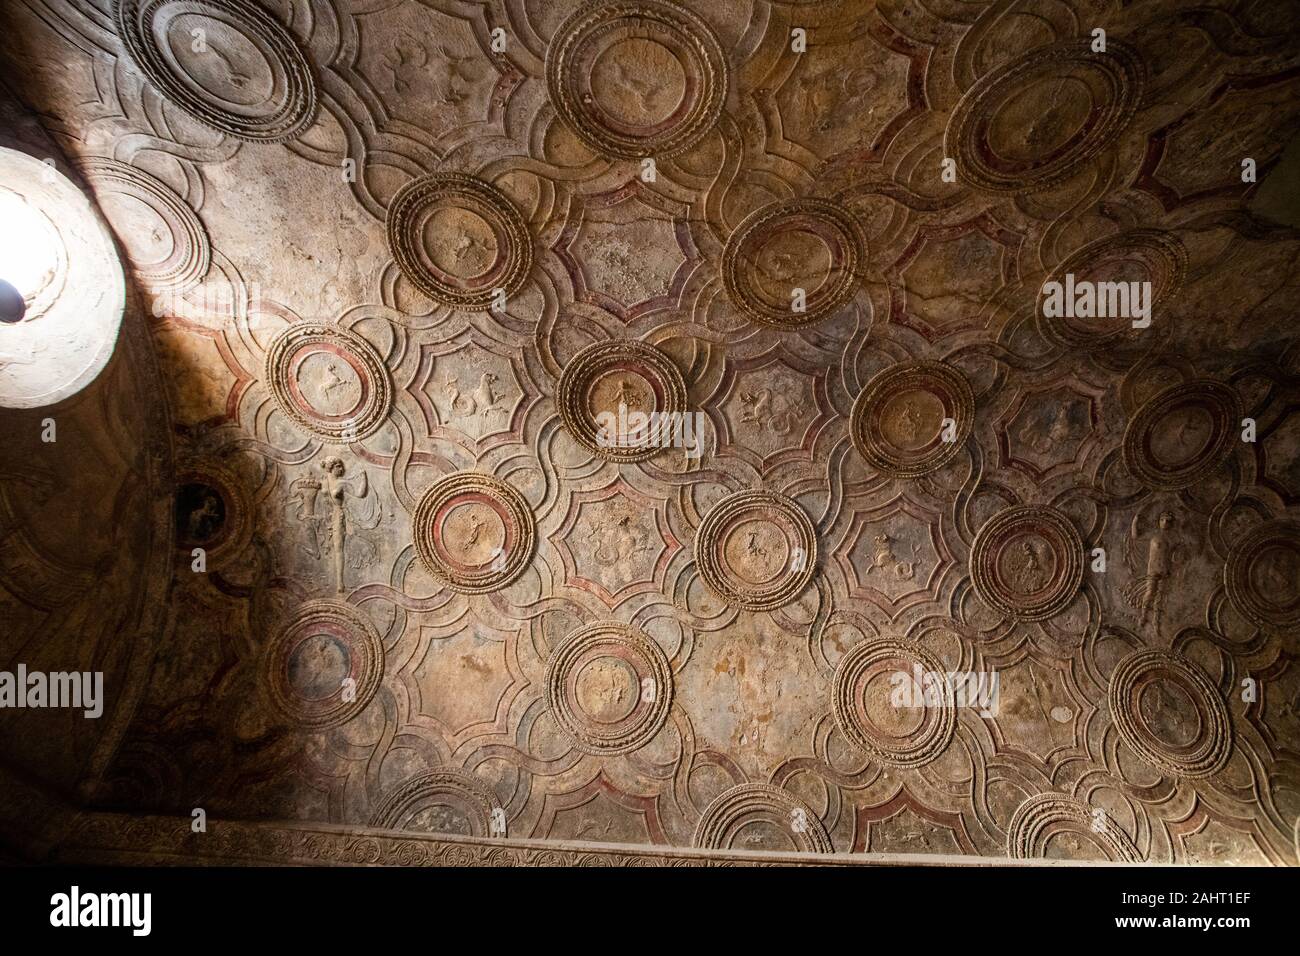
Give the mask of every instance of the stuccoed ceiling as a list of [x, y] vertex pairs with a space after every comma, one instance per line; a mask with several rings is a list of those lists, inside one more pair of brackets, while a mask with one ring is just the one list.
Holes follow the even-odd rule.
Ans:
[[[116, 751], [83, 787], [95, 808], [187, 823], [194, 806], [219, 819], [342, 824], [476, 839], [386, 849], [398, 863], [505, 839], [710, 849], [1296, 864], [1300, 790], [1300, 463], [1300, 360], [1295, 323], [1300, 45], [1296, 3], [1259, 2], [570, 2], [415, 0], [22, 0], [0, 13], [5, 80], [48, 129], [93, 192], [128, 257], [158, 366], [155, 397], [169, 412], [176, 519], [169, 619]], [[1152, 282], [1154, 321], [1046, 319], [1037, 310], [1043, 282], [1066, 274]], [[622, 401], [634, 409], [702, 413], [702, 455], [600, 448], [592, 416]], [[891, 701], [891, 675], [912, 670], [998, 672], [997, 715], [937, 698], [908, 710]], [[82, 832], [86, 844], [144, 839], [126, 823]]]

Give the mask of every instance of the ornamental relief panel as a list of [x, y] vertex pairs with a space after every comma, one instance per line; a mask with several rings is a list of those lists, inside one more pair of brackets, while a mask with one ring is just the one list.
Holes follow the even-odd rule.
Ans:
[[[257, 827], [335, 825], [458, 840], [617, 844], [617, 853], [948, 855], [979, 858], [1300, 865], [1300, 464], [1300, 350], [1294, 320], [1300, 219], [1277, 192], [1296, 178], [1300, 53], [1281, 3], [1055, 3], [969, 9], [959, 3], [615, 0], [461, 3], [427, 0], [30, 0], [0, 13], [0, 70], [63, 149], [111, 226], [142, 302], [175, 469], [170, 605], [173, 628], [114, 750], [87, 785], [89, 807], [167, 818], [197, 807], [245, 826], [248, 857], [267, 855]], [[45, 564], [31, 487], [59, 478], [0, 474], [0, 581], [14, 620], [86, 603], [91, 570]], [[70, 847], [122, 847], [105, 827], [86, 824]], [[391, 849], [398, 863], [436, 859], [415, 844]]]

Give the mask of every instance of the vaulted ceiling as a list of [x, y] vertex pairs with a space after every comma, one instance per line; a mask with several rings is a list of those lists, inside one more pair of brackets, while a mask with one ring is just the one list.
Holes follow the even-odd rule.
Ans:
[[[16, 439], [0, 480], [4, 668], [35, 656], [107, 670], [110, 713], [92, 741], [77, 721], [6, 739], [6, 755], [85, 810], [63, 837], [68, 858], [221, 853], [233, 858], [494, 862], [607, 853], [622, 861], [773, 852], [1296, 864], [1300, 793], [1300, 357], [1294, 310], [1300, 283], [1300, 39], [1296, 3], [1273, 1], [772, 2], [491, 0], [18, 0], [0, 12], [0, 69], [116, 233], [136, 289], [117, 357], [94, 394], [69, 410], [63, 451]], [[1065, 277], [1151, 283], [1152, 321], [1043, 314], [1041, 288]], [[597, 416], [626, 409], [680, 413], [699, 447], [648, 447], [634, 428], [611, 448]], [[995, 706], [972, 706], [951, 689], [900, 707], [896, 674], [997, 674]], [[192, 809], [229, 824], [219, 849], [189, 839]]]

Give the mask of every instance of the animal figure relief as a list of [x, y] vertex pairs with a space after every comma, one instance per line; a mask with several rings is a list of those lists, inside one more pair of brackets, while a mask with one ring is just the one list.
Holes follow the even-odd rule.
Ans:
[[766, 428], [771, 430], [775, 435], [782, 436], [788, 435], [794, 428], [796, 423], [796, 408], [792, 402], [782, 396], [774, 396], [770, 388], [762, 387], [755, 390], [740, 392], [739, 396], [743, 406], [739, 416], [739, 421], [744, 424], [755, 424], [760, 431]]
[[596, 560], [605, 563], [618, 563], [652, 548], [645, 542], [641, 530], [633, 525], [631, 516], [624, 515], [612, 525], [598, 526], [591, 531], [588, 538], [596, 538], [594, 554]]
[[450, 378], [442, 386], [447, 397], [445, 418], [479, 437], [494, 424], [497, 416], [506, 416], [507, 410], [496, 391], [497, 374], [484, 370], [471, 394], [462, 393], [458, 379]]
[[620, 86], [632, 93], [637, 97], [643, 109], [650, 113], [652, 109], [652, 102], [656, 101], [660, 93], [667, 89], [667, 84], [654, 78], [654, 74], [648, 71], [640, 73], [629, 70], [623, 62], [617, 60], [614, 64], [614, 69], [616, 80]]
[[798, 81], [801, 116], [816, 118], [813, 128], [819, 131], [825, 131], [836, 126], [843, 113], [861, 108], [867, 94], [879, 84], [879, 78], [871, 69], [859, 68], [846, 71], [828, 70], [802, 76]]
[[1070, 420], [1069, 408], [1065, 406], [1057, 406], [1053, 412], [1050, 422], [1045, 430], [1039, 429], [1034, 421], [1027, 423], [1024, 430], [1025, 440], [1034, 451], [1045, 455], [1059, 449], [1061, 445], [1070, 441], [1075, 437], [1073, 425]]
[[899, 580], [910, 580], [914, 577], [916, 561], [902, 561], [895, 555], [893, 544], [894, 540], [887, 532], [880, 532], [874, 537], [875, 545], [873, 551], [872, 562], [868, 567], [866, 572], [868, 576], [874, 573], [885, 573], [892, 571]]
[[[393, 49], [384, 56], [383, 62], [392, 75], [392, 85], [395, 92], [405, 94], [411, 87], [411, 82], [403, 75], [408, 71], [418, 74], [428, 63], [428, 53], [425, 47], [418, 41], [407, 38], [395, 45]], [[407, 42], [414, 46], [414, 52], [406, 47]]]
[[469, 88], [477, 79], [477, 72], [472, 66], [476, 59], [473, 55], [459, 56], [449, 51], [445, 45], [438, 48], [447, 69], [446, 80], [443, 93], [439, 99], [441, 103], [458, 106], [469, 97], [470, 92]]
[[214, 46], [209, 46], [208, 49], [220, 60], [228, 75], [229, 82], [237, 89], [242, 90], [248, 82], [250, 77], [236, 70], [230, 58], [223, 54]]

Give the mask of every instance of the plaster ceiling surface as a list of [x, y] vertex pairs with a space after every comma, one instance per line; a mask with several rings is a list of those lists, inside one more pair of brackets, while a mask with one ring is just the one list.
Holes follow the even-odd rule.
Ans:
[[[327, 827], [321, 834], [417, 833], [481, 861], [497, 840], [620, 846], [630, 859], [665, 850], [1296, 865], [1300, 807], [1300, 351], [1296, 327], [1300, 56], [1293, 2], [604, 2], [387, 0], [21, 0], [0, 13], [4, 75], [92, 191], [128, 262], [158, 371], [138, 373], [167, 411], [174, 508], [167, 618], [119, 738], [83, 787], [89, 807], [120, 815], [119, 842], [141, 838], [129, 820], [188, 820], [193, 807], [245, 826]], [[1044, 314], [1041, 289], [1064, 276], [1151, 284], [1151, 321]], [[617, 448], [602, 443], [598, 414], [674, 412], [699, 449], [646, 445], [675, 431], [629, 426]], [[911, 675], [954, 672], [998, 683], [991, 707], [949, 683], [900, 705]], [[426, 851], [392, 837], [391, 862], [419, 862]]]

